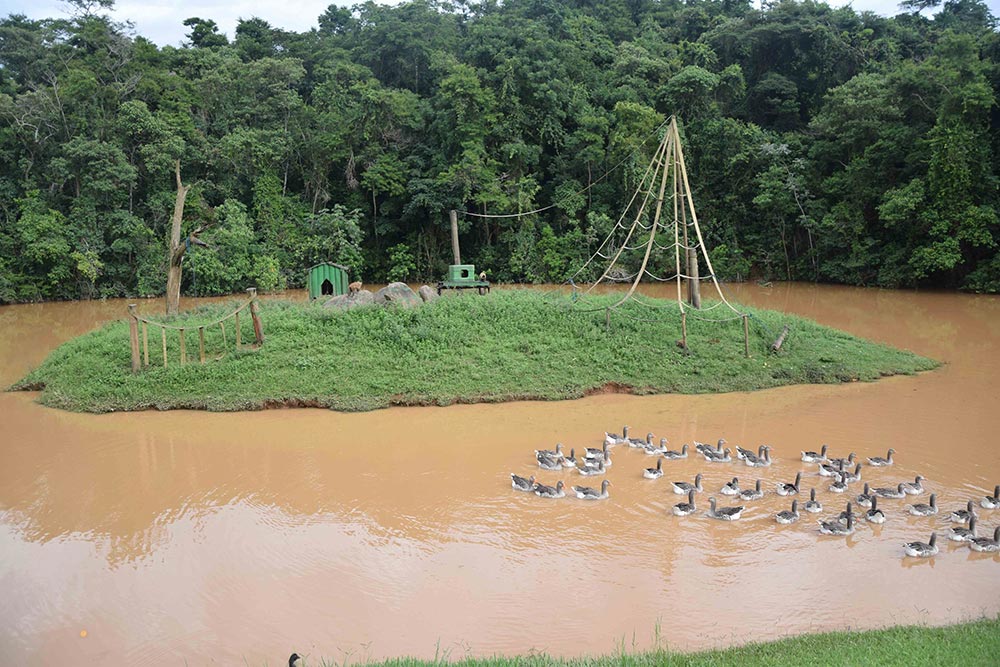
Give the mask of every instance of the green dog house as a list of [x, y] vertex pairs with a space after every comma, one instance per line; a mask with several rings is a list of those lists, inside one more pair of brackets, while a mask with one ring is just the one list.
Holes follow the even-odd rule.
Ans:
[[313, 266], [309, 269], [307, 282], [310, 300], [325, 296], [342, 295], [348, 293], [348, 269], [341, 265], [329, 262], [323, 262]]

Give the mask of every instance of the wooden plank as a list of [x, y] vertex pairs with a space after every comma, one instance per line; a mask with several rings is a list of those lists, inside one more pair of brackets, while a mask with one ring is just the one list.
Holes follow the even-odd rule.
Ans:
[[240, 320], [240, 316], [239, 312], [235, 312], [235, 346], [238, 351], [241, 346], [241, 337]]
[[179, 329], [180, 347], [180, 365], [183, 366], [186, 364], [186, 350], [185, 331], [184, 327]]
[[780, 349], [786, 337], [789, 332], [789, 326], [785, 325], [782, 330], [775, 342], [769, 347], [772, 352], [778, 352]]
[[204, 327], [202, 326], [198, 328], [199, 338], [199, 355], [200, 363], [204, 364], [206, 360], [205, 355], [204, 331]]
[[166, 329], [161, 326], [161, 334], [163, 362], [163, 367], [168, 368], [167, 344], [166, 339]]

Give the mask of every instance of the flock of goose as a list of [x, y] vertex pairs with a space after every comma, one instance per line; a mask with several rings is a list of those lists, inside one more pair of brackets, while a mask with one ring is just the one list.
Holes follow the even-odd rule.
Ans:
[[[643, 450], [646, 454], [657, 457], [656, 465], [642, 471], [643, 478], [655, 480], [663, 476], [663, 460], [687, 459], [689, 450], [687, 443], [679, 451], [667, 449], [667, 438], [661, 438], [657, 445], [651, 432], [643, 439], [629, 438], [629, 427], [625, 426], [621, 434], [605, 433], [602, 446], [583, 448], [579, 457], [573, 447], [567, 455], [559, 444], [552, 450], [536, 450], [535, 455], [539, 468], [553, 472], [571, 468], [583, 476], [602, 476], [612, 464], [611, 448], [620, 445]], [[872, 488], [865, 482], [862, 490], [837, 516], [818, 521], [820, 533], [828, 535], [851, 535], [860, 519], [880, 525], [886, 521], [886, 514], [879, 504], [879, 499], [901, 499], [925, 493], [922, 476], [917, 475], [913, 482], [902, 482], [893, 487]], [[802, 451], [801, 462], [818, 465], [819, 476], [834, 478], [828, 490], [842, 494], [848, 493], [850, 484], [861, 482], [862, 466], [853, 452], [845, 459], [828, 456], [828, 445], [823, 445], [820, 451]], [[965, 507], [949, 512], [949, 520], [963, 525], [951, 528], [948, 534], [950, 540], [967, 544], [970, 549], [981, 552], [1000, 552], [1000, 526], [995, 527], [991, 538], [977, 535], [977, 516], [974, 500], [969, 500]], [[678, 481], [671, 484], [674, 493], [687, 496], [686, 501], [675, 504], [671, 513], [681, 517], [693, 515], [697, 510], [695, 495], [704, 491], [700, 472], [692, 482]], [[511, 473], [512, 488], [544, 498], [563, 498], [566, 494], [564, 482], [559, 480], [553, 487], [536, 481], [533, 475], [527, 478]], [[746, 501], [760, 500], [765, 495], [760, 478], [752, 488], [740, 488], [739, 478], [735, 476], [720, 489], [720, 494]], [[714, 446], [695, 441], [695, 451], [709, 463], [729, 463], [734, 461], [731, 450], [721, 438]], [[761, 445], [756, 452], [736, 446], [736, 461], [753, 468], [769, 467], [772, 462], [770, 445]], [[914, 541], [902, 545], [905, 556], [926, 558], [938, 554], [937, 533], [932, 531], [928, 542]], [[720, 507], [715, 497], [710, 497], [707, 517], [731, 522], [741, 518], [745, 505]], [[577, 498], [585, 500], [608, 499], [611, 482], [605, 479], [599, 488], [577, 485], [571, 487]], [[906, 507], [911, 515], [923, 517], [938, 515], [937, 495], [931, 492], [928, 503], [915, 503]], [[798, 472], [793, 482], [778, 482], [775, 489], [779, 496], [799, 496], [803, 473]], [[798, 498], [792, 500], [790, 509], [777, 512], [774, 520], [780, 524], [794, 524], [800, 517]], [[893, 465], [895, 450], [890, 448], [885, 456], [867, 457], [867, 466], [883, 468]], [[989, 510], [1000, 509], [1000, 484], [992, 495], [980, 498], [979, 507]], [[802, 507], [805, 512], [820, 513], [823, 509], [813, 487]], [[855, 515], [854, 504], [866, 510]]]

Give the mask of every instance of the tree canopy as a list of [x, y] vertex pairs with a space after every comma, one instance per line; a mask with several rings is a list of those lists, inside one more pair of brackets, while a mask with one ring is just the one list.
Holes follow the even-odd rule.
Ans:
[[[267, 291], [303, 284], [307, 267], [321, 260], [339, 261], [364, 281], [438, 279], [450, 260], [447, 209], [493, 214], [549, 209], [519, 218], [461, 218], [462, 255], [500, 281], [561, 282], [592, 253], [625, 208], [656, 146], [655, 129], [673, 113], [681, 120], [696, 204], [719, 277], [798, 279], [893, 287], [921, 285], [1000, 292], [998, 157], [1000, 153], [1000, 45], [996, 19], [982, 0], [909, 1], [891, 18], [808, 0], [767, 2], [761, 10], [742, 0], [462, 1], [414, 0], [391, 7], [368, 2], [347, 8], [330, 5], [309, 33], [288, 32], [252, 16], [241, 21], [229, 39], [210, 18], [190, 17], [185, 45], [159, 47], [103, 14], [112, 0], [73, 1], [69, 17], [34, 20], [10, 14], [0, 24], [0, 302], [154, 294], [164, 290], [176, 159], [190, 188], [184, 230], [206, 225], [211, 250], [193, 249], [185, 256], [184, 291], [190, 294], [223, 294], [253, 285]], [[672, 266], [673, 256], [652, 259]]]

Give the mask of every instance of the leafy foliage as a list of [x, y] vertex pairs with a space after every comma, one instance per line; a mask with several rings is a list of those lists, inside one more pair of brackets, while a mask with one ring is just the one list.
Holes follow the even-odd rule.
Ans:
[[724, 277], [802, 279], [886, 286], [928, 285], [994, 292], [999, 289], [1000, 41], [996, 19], [982, 0], [904, 2], [910, 11], [890, 19], [815, 2], [783, 0], [755, 9], [745, 2], [621, 3], [413, 0], [396, 5], [329, 6], [309, 33], [288, 32], [249, 16], [227, 37], [210, 18], [188, 17], [186, 45], [158, 47], [105, 16], [112, 0], [74, 0], [70, 17], [36, 20], [12, 14], [0, 22], [0, 302], [159, 293], [164, 287], [167, 237], [175, 187], [172, 165], [179, 158], [189, 192], [184, 229], [210, 224], [211, 250], [195, 249], [185, 261], [184, 292], [217, 295], [256, 284], [262, 291], [302, 285], [309, 265], [330, 259], [368, 281], [439, 278], [450, 261], [447, 209], [487, 214], [518, 213], [554, 205], [534, 216], [461, 219], [462, 254], [500, 281], [562, 281], [587, 259], [624, 209], [656, 146], [655, 129], [673, 113], [681, 118], [696, 201], [717, 269]]

